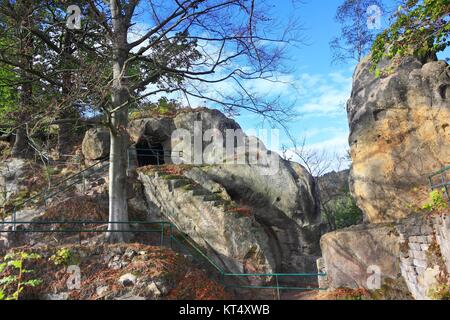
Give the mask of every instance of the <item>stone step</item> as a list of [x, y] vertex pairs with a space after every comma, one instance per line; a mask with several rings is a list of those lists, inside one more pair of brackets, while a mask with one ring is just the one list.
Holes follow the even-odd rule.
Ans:
[[219, 201], [223, 199], [219, 198], [221, 197], [215, 194], [211, 194], [211, 193], [206, 195], [204, 200], [207, 201]]
[[173, 180], [169, 180], [170, 185], [175, 189], [183, 187], [189, 184], [190, 182], [189, 180], [185, 179], [175, 179]]
[[193, 196], [206, 196], [210, 193], [208, 191], [200, 189], [196, 189], [192, 190], [193, 192]]

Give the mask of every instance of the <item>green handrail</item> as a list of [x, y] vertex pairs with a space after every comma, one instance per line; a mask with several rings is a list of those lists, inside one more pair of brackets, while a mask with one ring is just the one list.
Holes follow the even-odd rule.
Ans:
[[[433, 190], [442, 189], [444, 192], [448, 200], [449, 206], [450, 204], [450, 190], [449, 192], [450, 186], [450, 179], [449, 181], [446, 175], [447, 172], [450, 172], [450, 166], [446, 166], [448, 167], [445, 167], [439, 171], [429, 176], [429, 180], [430, 188]], [[441, 176], [441, 180], [439, 184], [434, 184], [433, 179], [434, 178], [438, 176]]]

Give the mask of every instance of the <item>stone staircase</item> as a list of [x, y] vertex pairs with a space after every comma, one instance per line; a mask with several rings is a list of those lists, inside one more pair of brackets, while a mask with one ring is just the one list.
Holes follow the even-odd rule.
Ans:
[[262, 225], [257, 222], [254, 216], [247, 216], [233, 210], [239, 206], [231, 200], [226, 199], [220, 194], [208, 190], [194, 180], [180, 174], [167, 174], [160, 168], [152, 167], [151, 171], [138, 170], [139, 178], [144, 187], [147, 201], [159, 210], [158, 214], [169, 220], [181, 231], [187, 235], [200, 247], [205, 250], [208, 256], [224, 269], [239, 273], [248, 271], [247, 267], [262, 273], [273, 272], [276, 268], [276, 262], [269, 245], [269, 239]]

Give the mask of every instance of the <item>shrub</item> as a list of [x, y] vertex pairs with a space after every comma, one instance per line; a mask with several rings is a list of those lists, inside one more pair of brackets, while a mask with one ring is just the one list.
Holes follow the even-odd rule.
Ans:
[[444, 194], [445, 193], [445, 189], [441, 190], [435, 190], [431, 192], [429, 197], [429, 201], [422, 206], [422, 209], [431, 212], [448, 208], [448, 204]]
[[329, 220], [333, 220], [333, 223], [336, 229], [341, 229], [356, 225], [361, 223], [363, 219], [363, 214], [361, 210], [357, 205], [356, 202], [351, 195], [348, 193], [344, 195], [336, 198], [329, 202], [322, 208], [325, 216], [325, 219]]
[[72, 253], [71, 253], [70, 249], [66, 248], [59, 248], [56, 253], [49, 258], [49, 260], [53, 262], [56, 265], [68, 265], [72, 257]]
[[157, 103], [152, 103], [145, 105], [140, 108], [136, 110], [131, 112], [129, 116], [130, 120], [143, 119], [141, 118], [160, 116], [174, 116], [181, 107], [178, 102], [169, 99], [163, 96]]
[[10, 253], [5, 256], [0, 264], [0, 300], [19, 300], [21, 292], [27, 287], [35, 287], [41, 284], [42, 280], [29, 277], [30, 274], [34, 272], [33, 270], [29, 270], [25, 268], [25, 263], [28, 261], [41, 259], [40, 255], [33, 253], [20, 252], [16, 253]]

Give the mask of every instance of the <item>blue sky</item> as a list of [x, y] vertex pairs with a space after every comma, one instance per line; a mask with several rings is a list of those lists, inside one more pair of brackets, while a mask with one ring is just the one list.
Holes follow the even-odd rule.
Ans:
[[[295, 97], [295, 109], [300, 116], [289, 124], [290, 133], [295, 138], [305, 142], [309, 149], [321, 152], [325, 150], [330, 158], [343, 157], [349, 148], [348, 143], [349, 130], [345, 106], [351, 92], [352, 75], [357, 63], [352, 60], [345, 64], [332, 64], [332, 55], [329, 44], [332, 38], [339, 35], [340, 26], [334, 19], [338, 7], [344, 0], [307, 0], [293, 7], [290, 0], [276, 1], [276, 11], [280, 19], [286, 19], [294, 10], [299, 17], [304, 30], [302, 34], [306, 37], [307, 45], [289, 49], [290, 65], [294, 69], [289, 78], [297, 89], [291, 90], [282, 86], [277, 90], [286, 90], [286, 103], [290, 103]], [[261, 128], [261, 121], [257, 116], [246, 114], [236, 118], [245, 130], [252, 128]], [[330, 170], [339, 170], [347, 168], [349, 163], [334, 161]], [[397, 6], [396, 1], [392, 0], [385, 0], [384, 4], [389, 11]], [[281, 132], [280, 144], [289, 146], [290, 142], [286, 135]], [[382, 16], [382, 27], [386, 27], [389, 19], [389, 14], [384, 12]], [[440, 58], [448, 57], [449, 50], [441, 54]], [[276, 148], [270, 146], [271, 142], [267, 141], [268, 146], [271, 150]]]
[[[305, 140], [308, 149], [320, 151], [325, 150], [330, 158], [344, 157], [349, 149], [348, 142], [349, 129], [345, 107], [351, 92], [352, 77], [356, 64], [355, 60], [344, 64], [332, 64], [332, 55], [329, 44], [333, 37], [338, 36], [341, 27], [334, 19], [338, 7], [345, 0], [266, 0], [274, 6], [275, 19], [281, 22], [286, 21], [294, 14], [304, 29], [300, 35], [306, 39], [304, 45], [290, 47], [287, 53], [289, 59], [285, 65], [292, 71], [282, 77], [283, 83], [276, 83], [260, 80], [252, 81], [251, 85], [255, 91], [268, 96], [277, 96], [281, 94], [283, 98], [282, 103], [293, 106], [298, 117], [288, 125], [291, 136], [301, 141]], [[254, 114], [244, 112], [236, 119], [245, 131], [256, 130], [262, 128], [271, 129], [267, 123], [262, 123], [262, 118]], [[279, 145], [273, 145], [269, 139], [262, 139], [269, 149], [280, 152], [282, 144], [291, 147], [290, 140], [281, 130]], [[216, 107], [210, 103], [193, 99], [187, 102], [193, 106]], [[394, 0], [383, 0], [385, 7], [392, 12], [398, 1]], [[228, 83], [219, 83], [219, 90], [228, 91], [234, 89]], [[386, 27], [389, 19], [389, 13], [383, 12], [382, 17], [382, 27]], [[330, 169], [338, 170], [347, 167], [348, 163], [343, 165], [340, 161], [340, 166], [336, 165]], [[173, 97], [184, 101], [184, 96], [180, 95]], [[440, 57], [449, 56], [448, 51]], [[214, 50], [214, 46], [208, 50]]]
[[[276, 8], [278, 16], [282, 19], [289, 16], [294, 9], [299, 18], [304, 29], [302, 33], [305, 37], [307, 44], [299, 47], [291, 48], [289, 52], [290, 62], [294, 70], [291, 76], [296, 89], [290, 91], [291, 97], [285, 98], [289, 104], [295, 96], [295, 109], [299, 115], [297, 119], [288, 125], [292, 136], [301, 141], [305, 140], [308, 147], [319, 151], [326, 150], [329, 157], [344, 156], [349, 147], [348, 142], [349, 131], [345, 106], [351, 91], [352, 75], [357, 62], [351, 61], [345, 64], [332, 64], [332, 55], [329, 44], [333, 37], [338, 36], [340, 26], [336, 23], [334, 18], [338, 7], [344, 1], [340, 0], [309, 0], [292, 7], [289, 0], [282, 0]], [[256, 116], [245, 114], [237, 119], [244, 129], [261, 127], [261, 121]], [[281, 144], [291, 145], [289, 139], [281, 132]], [[337, 163], [333, 169], [341, 169], [345, 164], [339, 167]], [[290, 3], [284, 6], [281, 3]]]

